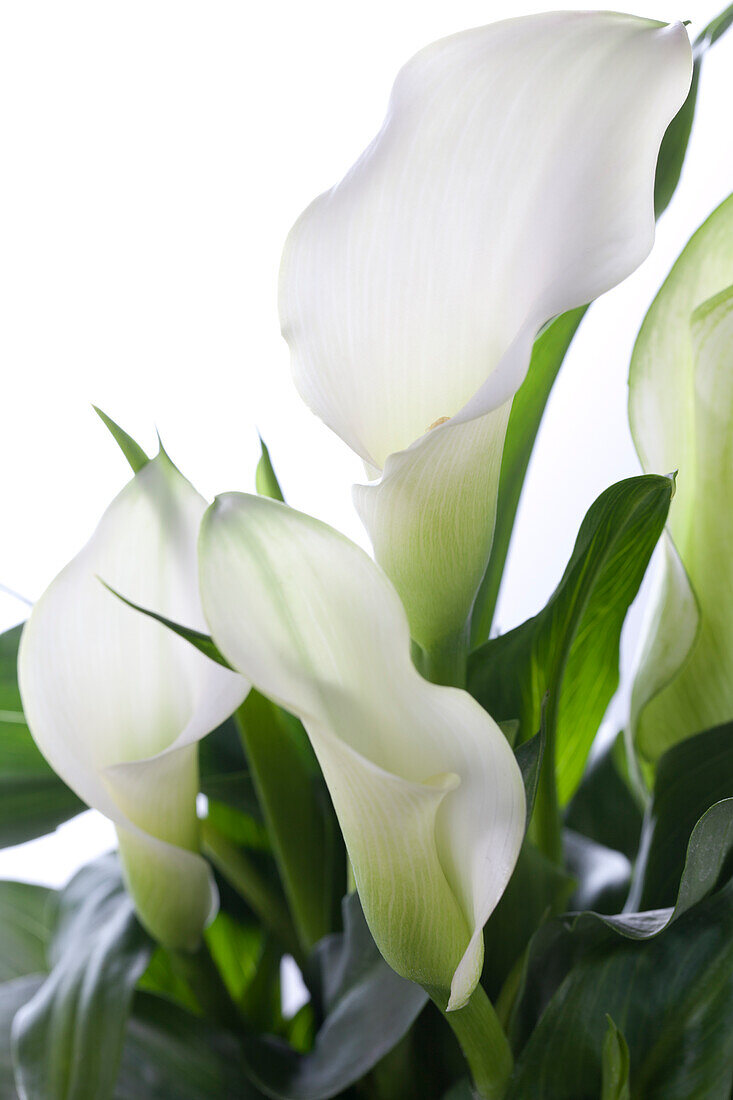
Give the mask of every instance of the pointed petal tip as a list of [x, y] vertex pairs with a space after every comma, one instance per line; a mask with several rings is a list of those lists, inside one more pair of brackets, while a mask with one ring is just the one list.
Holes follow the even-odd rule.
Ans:
[[479, 981], [483, 964], [483, 927], [478, 927], [473, 933], [462, 958], [457, 967], [452, 980], [449, 1000], [445, 1012], [457, 1011], [466, 1006]]

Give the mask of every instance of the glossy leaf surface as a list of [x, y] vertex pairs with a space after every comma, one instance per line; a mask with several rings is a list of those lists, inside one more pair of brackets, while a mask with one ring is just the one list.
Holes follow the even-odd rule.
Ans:
[[426, 1003], [427, 997], [420, 987], [397, 976], [384, 962], [368, 930], [357, 895], [351, 894], [344, 899], [344, 932], [319, 943], [316, 954], [322, 978], [325, 1021], [317, 1033], [313, 1052], [301, 1056], [275, 1040], [251, 1039], [244, 1041], [249, 1074], [267, 1095], [283, 1100], [324, 1100], [337, 1095], [362, 1077], [402, 1038]]
[[542, 698], [548, 690], [557, 710], [555, 731], [558, 782], [561, 799], [566, 802], [580, 781], [589, 749], [618, 681], [618, 649], [621, 630], [629, 606], [635, 596], [664, 525], [674, 487], [671, 478], [649, 475], [619, 482], [600, 495], [586, 515], [564, 576], [543, 611], [511, 632], [490, 641], [474, 652], [469, 663], [469, 690], [497, 720], [519, 718], [521, 740], [533, 735], [539, 727]]
[[58, 921], [49, 950], [50, 974], [33, 998], [18, 1012], [13, 1024], [13, 1047], [18, 1082], [25, 1100], [100, 1100], [113, 1096], [126, 1024], [135, 984], [147, 966], [153, 944], [137, 922], [131, 900], [125, 892], [116, 857], [107, 856], [79, 872], [60, 895]]

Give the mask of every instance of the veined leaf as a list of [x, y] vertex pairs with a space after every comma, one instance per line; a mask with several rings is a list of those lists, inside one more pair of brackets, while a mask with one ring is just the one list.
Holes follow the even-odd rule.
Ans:
[[0, 983], [31, 974], [44, 973], [47, 969], [47, 948], [51, 939], [57, 915], [57, 895], [55, 891], [42, 886], [22, 882], [2, 881], [0, 887]]
[[[211, 1026], [209, 1022], [162, 998], [146, 993], [137, 993], [134, 999], [132, 1014], [129, 1019], [114, 1100], [239, 1100], [261, 1100], [262, 1094], [247, 1081], [243, 1070], [240, 1050], [235, 1039]], [[97, 1099], [96, 1094], [86, 1093], [85, 1100]]]
[[357, 895], [351, 893], [343, 901], [344, 932], [321, 941], [315, 952], [321, 973], [326, 1019], [317, 1034], [313, 1051], [303, 1056], [277, 1040], [249, 1038], [245, 1040], [245, 1054], [249, 1075], [266, 1094], [279, 1100], [325, 1100], [342, 1092], [372, 1068], [406, 1033], [426, 1003], [427, 997], [420, 987], [397, 976], [382, 959], [367, 928]]
[[113, 1096], [134, 985], [147, 966], [153, 944], [136, 920], [133, 905], [122, 884], [117, 859], [109, 855], [81, 870], [59, 896], [58, 922], [49, 948], [50, 974], [33, 998], [20, 1009], [13, 1022], [12, 1038], [18, 1088], [25, 1100], [102, 1100]]
[[527, 740], [539, 727], [542, 698], [549, 691], [548, 746], [554, 738], [560, 799], [566, 803], [579, 783], [592, 742], [618, 681], [618, 651], [620, 634], [627, 611], [638, 590], [652, 552], [663, 529], [674, 487], [673, 479], [650, 474], [619, 482], [599, 496], [585, 517], [566, 571], [544, 610], [514, 630], [483, 645], [469, 659], [469, 690], [496, 720], [520, 719], [520, 740]]
[[653, 797], [645, 819], [641, 849], [642, 855], [637, 871], [635, 891], [640, 908], [650, 909], [672, 904], [680, 883], [688, 848], [697, 820], [711, 807], [716, 810], [715, 816], [720, 828], [720, 835], [710, 835], [711, 854], [726, 842], [727, 820], [714, 805], [720, 801], [733, 799], [733, 721], [699, 734], [672, 747], [661, 758], [657, 767]]
[[693, 829], [675, 908], [606, 917], [589, 912], [552, 921], [537, 932], [530, 946], [523, 987], [511, 1022], [515, 1048], [524, 1048], [518, 1064], [512, 1100], [598, 1094], [600, 1090], [602, 1050], [606, 1013], [610, 1014], [629, 1042], [631, 1069], [630, 1100], [685, 1100], [693, 1096], [728, 1097], [733, 1079], [733, 882], [729, 877], [733, 838], [733, 798], [712, 806]]

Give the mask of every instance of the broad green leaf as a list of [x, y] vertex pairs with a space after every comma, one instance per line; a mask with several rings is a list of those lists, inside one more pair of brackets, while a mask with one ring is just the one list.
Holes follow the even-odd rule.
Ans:
[[608, 1026], [602, 1049], [602, 1085], [601, 1100], [630, 1100], [629, 1082], [630, 1062], [628, 1046], [623, 1035], [616, 1026], [611, 1017], [607, 1016]]
[[135, 474], [149, 462], [149, 457], [138, 443], [114, 421], [97, 406], [93, 406], [95, 411], [108, 429], [117, 443], [128, 462]]
[[[263, 1095], [249, 1084], [244, 1074], [240, 1050], [234, 1037], [216, 1030], [209, 1022], [162, 998], [146, 993], [137, 993], [134, 999], [132, 1013], [128, 1022], [118, 1079], [114, 1093], [114, 1100], [258, 1100]], [[98, 1100], [97, 1093], [83, 1093], [85, 1100]]]
[[23, 623], [0, 635], [0, 846], [14, 845], [53, 831], [59, 824], [83, 811], [87, 807], [56, 775], [37, 748], [25, 722], [17, 681], [17, 654]]
[[25, 975], [42, 973], [47, 970], [47, 948], [50, 942], [57, 915], [57, 893], [45, 887], [21, 882], [3, 881], [0, 885], [0, 983]]
[[509, 1097], [513, 1100], [555, 1100], [559, 1097], [595, 1097], [601, 1093], [606, 1014], [610, 1014], [629, 1045], [631, 1072], [629, 1093], [631, 1100], [689, 1100], [693, 1097], [727, 1100], [733, 1081], [733, 882], [674, 922], [660, 935], [645, 942], [622, 941], [608, 929], [602, 942], [578, 957], [551, 1000], [519, 1058]]
[[303, 946], [308, 949], [336, 926], [338, 898], [343, 894], [345, 878], [345, 859], [342, 839], [328, 795], [309, 743], [300, 723], [253, 689], [237, 714], [246, 755], [279, 870], [283, 887]]
[[674, 487], [672, 478], [650, 475], [620, 481], [600, 495], [585, 517], [566, 571], [544, 610], [518, 628], [483, 645], [469, 659], [469, 690], [497, 720], [520, 718], [520, 740], [525, 740], [539, 728], [543, 695], [550, 693], [548, 712], [548, 748], [554, 742], [560, 799], [566, 803], [579, 783], [593, 739], [618, 682], [618, 654], [620, 634], [628, 607], [635, 597], [655, 545], [663, 529]]
[[285, 500], [272, 464], [269, 451], [264, 441], [260, 436], [261, 454], [256, 470], [256, 489], [258, 494], [264, 496], [281, 501]]
[[107, 856], [79, 872], [59, 896], [59, 917], [49, 950], [50, 974], [33, 998], [21, 1008], [14, 1020], [12, 1039], [18, 1086], [25, 1100], [102, 1100], [113, 1096], [127, 1018], [135, 985], [148, 963], [153, 945], [135, 918], [133, 906], [123, 886], [116, 857]]
[[[586, 965], [591, 976], [580, 1013], [588, 1017], [582, 1025], [593, 1030], [593, 1040], [578, 1055], [579, 1072], [598, 1078], [603, 1013], [610, 1012], [628, 1040], [632, 1053], [632, 1071], [641, 1071], [642, 1059], [636, 1060], [637, 1022], [644, 1019], [644, 1027], [655, 1025], [666, 1013], [674, 1015], [675, 997], [665, 991], [665, 982], [674, 984], [676, 957], [688, 956], [698, 924], [689, 923], [709, 913], [708, 906], [725, 895], [730, 900], [729, 917], [733, 922], [733, 882], [729, 881], [733, 834], [733, 798], [712, 806], [695, 826], [688, 846], [687, 859], [674, 908], [605, 916], [591, 911], [550, 921], [538, 930], [530, 944], [520, 990], [512, 1012], [510, 1031], [515, 1050], [525, 1045], [534, 1052], [528, 1057], [527, 1082], [543, 1063], [539, 1043], [533, 1036], [541, 1017], [543, 1023], [554, 1006], [560, 1011], [566, 989]], [[627, 989], [636, 965], [645, 978], [658, 967], [660, 984]], [[594, 982], [600, 987], [597, 1008], [592, 1012], [588, 1002]], [[733, 983], [731, 962], [721, 958], [719, 965]], [[634, 1027], [626, 1027], [626, 1011], [634, 1013]], [[621, 968], [618, 988], [613, 979], [617, 962]], [[702, 993], [708, 980], [714, 986], [714, 979], [701, 975]], [[556, 1095], [550, 1092], [527, 1093], [528, 1097]], [[711, 1041], [722, 1041], [722, 1036], [713, 1028]], [[674, 1030], [680, 1023], [673, 1018], [668, 1025]], [[693, 1002], [699, 991], [690, 987]], [[605, 974], [610, 979], [601, 992]], [[637, 1100], [647, 1100], [643, 1090]], [[715, 964], [710, 962], [711, 971], [715, 976]], [[686, 1093], [673, 1094], [682, 1100]], [[687, 976], [694, 986], [692, 971]]]
[[267, 1095], [282, 1100], [324, 1100], [339, 1094], [362, 1077], [404, 1036], [426, 1003], [427, 997], [420, 987], [397, 976], [382, 959], [367, 928], [357, 894], [345, 897], [343, 904], [344, 932], [324, 939], [315, 950], [322, 979], [325, 1020], [317, 1034], [313, 1051], [304, 1056], [271, 1039], [245, 1038], [245, 1054], [249, 1075]]
[[636, 859], [642, 827], [642, 813], [624, 777], [619, 758], [624, 751], [623, 737], [619, 735], [602, 750], [592, 754], [580, 784], [567, 808], [565, 823], [567, 827], [606, 847], [621, 852], [631, 860]]
[[19, 1095], [16, 1088], [11, 1045], [11, 1028], [15, 1015], [26, 1003], [32, 999], [45, 980], [44, 974], [31, 974], [0, 983], [0, 1096], [5, 1100], [19, 1100]]
[[[733, 723], [727, 723], [682, 742], [668, 750], [658, 763], [653, 797], [645, 820], [642, 846], [643, 858], [639, 868], [636, 888], [640, 907], [649, 909], [672, 904], [680, 882], [690, 838], [697, 821], [715, 802], [733, 798]], [[710, 839], [717, 849], [724, 841], [727, 825], [724, 818], [717, 817], [722, 833]]]
[[485, 958], [482, 982], [492, 1000], [496, 1000], [513, 968], [526, 948], [537, 928], [548, 915], [563, 911], [575, 885], [574, 879], [555, 863], [545, 857], [530, 840], [526, 838], [508, 886], [484, 930]]

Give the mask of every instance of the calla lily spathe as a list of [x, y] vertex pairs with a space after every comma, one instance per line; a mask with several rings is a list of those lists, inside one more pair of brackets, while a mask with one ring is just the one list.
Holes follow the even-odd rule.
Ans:
[[227, 660], [265, 694], [302, 719], [318, 757], [345, 839], [366, 918], [380, 951], [397, 972], [425, 986], [451, 1010], [463, 1006], [478, 982], [483, 960], [483, 926], [509, 881], [524, 833], [525, 799], [521, 774], [506, 739], [489, 715], [465, 692], [424, 681], [411, 662], [408, 621], [398, 595], [381, 569], [359, 548], [321, 522], [265, 498], [230, 493], [217, 499], [203, 519], [200, 542], [201, 596], [212, 636]]
[[89, 543], [62, 571], [35, 605], [22, 635], [18, 669], [24, 711], [34, 739], [53, 768], [84, 801], [110, 818], [116, 826], [125, 877], [142, 923], [167, 947], [193, 950], [217, 903], [210, 867], [198, 852], [198, 741], [227, 718], [245, 697], [249, 687], [239, 676], [214, 663], [163, 626], [129, 607], [104, 587], [100, 578], [121, 594], [193, 628], [205, 628], [198, 592], [196, 541], [206, 503], [162, 452], [135, 475], [106, 511]]
[[656, 598], [651, 604], [641, 662], [632, 697], [632, 723], [639, 752], [648, 760], [656, 760], [671, 744], [733, 718], [733, 432], [733, 195], [714, 212], [688, 243], [648, 312], [634, 349], [629, 378], [631, 431], [645, 471], [679, 471], [663, 549], [664, 557]]
[[685, 99], [691, 79], [691, 51], [684, 27], [606, 12], [560, 12], [520, 18], [456, 34], [422, 50], [399, 72], [383, 129], [341, 182], [312, 203], [290, 232], [282, 261], [280, 300], [282, 329], [291, 349], [296, 386], [309, 406], [362, 457], [380, 481], [355, 488], [355, 503], [371, 537], [376, 554], [407, 607], [413, 637], [429, 650], [462, 631], [490, 553], [504, 435], [513, 396], [524, 378], [536, 333], [549, 318], [598, 296], [625, 278], [649, 253], [654, 237], [653, 188], [658, 149], [666, 127]]

